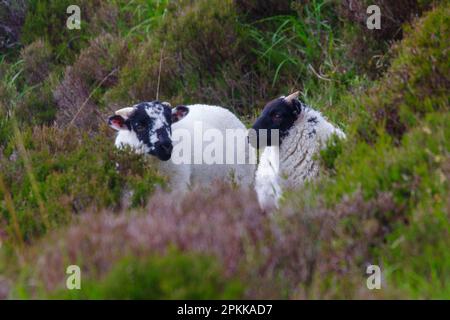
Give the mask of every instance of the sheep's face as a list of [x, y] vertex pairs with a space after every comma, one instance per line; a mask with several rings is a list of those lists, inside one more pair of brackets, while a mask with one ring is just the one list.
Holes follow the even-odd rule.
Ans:
[[128, 130], [131, 137], [121, 144], [128, 145], [137, 151], [144, 152], [155, 156], [161, 160], [166, 161], [170, 159], [173, 147], [171, 137], [171, 127], [172, 123], [178, 121], [188, 113], [187, 108], [183, 106], [171, 109], [170, 104], [166, 102], [152, 101], [154, 102], [145, 102], [137, 104], [132, 107], [124, 108], [116, 111], [115, 115], [109, 118], [108, 123], [114, 130]]
[[[258, 148], [265, 145], [270, 146], [277, 144], [275, 143], [281, 144], [283, 138], [287, 136], [301, 112], [301, 103], [297, 98], [299, 93], [297, 92], [287, 97], [283, 97], [270, 101], [264, 108], [261, 115], [257, 119], [252, 127], [251, 134], [256, 134], [256, 140], [252, 136], [250, 140], [254, 145], [253, 146]], [[260, 141], [260, 130], [264, 130], [267, 130], [267, 141]], [[278, 141], [274, 141], [276, 138], [272, 130], [278, 130]]]

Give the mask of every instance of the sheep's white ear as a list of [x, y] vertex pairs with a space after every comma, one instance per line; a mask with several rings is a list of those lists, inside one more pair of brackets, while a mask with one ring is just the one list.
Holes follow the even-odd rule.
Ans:
[[288, 104], [292, 104], [292, 101], [298, 98], [299, 94], [299, 91], [297, 91], [293, 93], [284, 98], [284, 99]]
[[172, 109], [172, 123], [174, 123], [181, 120], [183, 118], [189, 113], [189, 108], [185, 106], [181, 105]]
[[172, 107], [170, 103], [165, 101], [161, 103], [161, 104], [170, 108]]
[[126, 120], [127, 119], [128, 119], [135, 110], [135, 108], [131, 107], [127, 107], [120, 109], [116, 111], [115, 110], [115, 115], [116, 115], [120, 116]]

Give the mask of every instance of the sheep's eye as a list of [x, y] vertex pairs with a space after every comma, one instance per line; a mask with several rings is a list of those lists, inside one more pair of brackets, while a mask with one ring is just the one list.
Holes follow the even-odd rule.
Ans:
[[145, 130], [145, 127], [143, 125], [137, 124], [135, 127], [136, 131], [140, 131], [140, 132]]
[[282, 117], [280, 113], [275, 113], [271, 116], [276, 120], [281, 120]]

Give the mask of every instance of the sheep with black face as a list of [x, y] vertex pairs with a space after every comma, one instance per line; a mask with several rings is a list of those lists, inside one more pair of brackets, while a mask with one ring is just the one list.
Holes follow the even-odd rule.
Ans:
[[[161, 160], [160, 167], [165, 174], [170, 177], [170, 187], [179, 191], [186, 190], [187, 186], [194, 183], [208, 184], [215, 180], [230, 181], [243, 185], [251, 185], [254, 179], [255, 165], [248, 162], [244, 163], [218, 164], [195, 163], [194, 158], [198, 156], [203, 157], [203, 153], [207, 145], [203, 145], [198, 149], [193, 150], [192, 158], [186, 163], [174, 163], [172, 154], [174, 149], [180, 141], [175, 141], [172, 137], [183, 131], [188, 133], [192, 139], [187, 145], [194, 145], [195, 125], [200, 123], [205, 130], [212, 129], [224, 136], [227, 129], [241, 129], [244, 135], [246, 130], [244, 125], [233, 113], [222, 107], [206, 105], [200, 105], [178, 106], [174, 108], [167, 102], [152, 101], [140, 103], [133, 106], [124, 108], [117, 111], [108, 120], [109, 125], [118, 132], [115, 142], [117, 149], [128, 145], [136, 152], [154, 156]], [[248, 158], [249, 149], [247, 147], [245, 157]], [[224, 152], [234, 152], [238, 150], [224, 150]]]
[[[250, 131], [250, 142], [259, 148], [266, 146], [262, 153], [255, 177], [255, 189], [257, 193], [259, 202], [262, 208], [269, 211], [277, 208], [284, 189], [298, 187], [306, 181], [316, 177], [319, 173], [319, 165], [315, 157], [318, 151], [324, 147], [328, 139], [334, 135], [340, 138], [345, 138], [345, 134], [339, 129], [326, 120], [322, 114], [302, 103], [298, 98], [299, 91], [290, 95], [273, 100], [266, 105]], [[266, 133], [263, 137], [261, 133]]]

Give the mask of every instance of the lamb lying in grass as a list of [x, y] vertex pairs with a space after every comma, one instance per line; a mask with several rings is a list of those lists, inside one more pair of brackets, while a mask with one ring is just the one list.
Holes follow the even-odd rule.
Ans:
[[[199, 183], [208, 185], [214, 180], [228, 181], [242, 185], [249, 186], [253, 184], [254, 174], [256, 166], [248, 161], [250, 148], [238, 149], [236, 144], [230, 145], [223, 143], [223, 153], [225, 157], [231, 154], [237, 157], [239, 152], [244, 151], [244, 163], [233, 161], [215, 164], [207, 163], [204, 158], [205, 151], [209, 144], [205, 143], [196, 148], [196, 140], [204, 137], [197, 137], [196, 126], [200, 124], [204, 133], [209, 131], [225, 138], [227, 129], [243, 136], [241, 140], [246, 141], [247, 130], [241, 121], [232, 113], [228, 110], [219, 106], [201, 105], [179, 106], [172, 108], [168, 102], [153, 101], [140, 103], [136, 105], [118, 110], [109, 119], [109, 125], [118, 132], [115, 143], [117, 149], [129, 145], [135, 152], [152, 155], [158, 158], [161, 171], [169, 177], [171, 189], [179, 191], [186, 190], [189, 185]], [[182, 142], [187, 144], [190, 155], [184, 163], [179, 163], [174, 160], [173, 152], [177, 152], [177, 145]], [[174, 141], [176, 135], [180, 140]], [[181, 140], [181, 133], [185, 139]]]
[[[327, 141], [332, 135], [336, 135], [340, 138], [345, 138], [345, 134], [326, 120], [321, 113], [310, 108], [298, 100], [298, 91], [286, 97], [281, 97], [270, 102], [265, 106], [261, 115], [254, 124], [250, 134], [257, 134], [254, 138], [249, 140], [257, 147], [267, 145], [261, 156], [255, 179], [255, 188], [260, 206], [265, 210], [269, 211], [277, 208], [281, 197], [283, 189], [301, 186], [304, 182], [317, 176], [319, 172], [319, 165], [315, 157], [316, 153], [325, 146]], [[261, 129], [267, 130], [267, 141], [260, 135]]]

